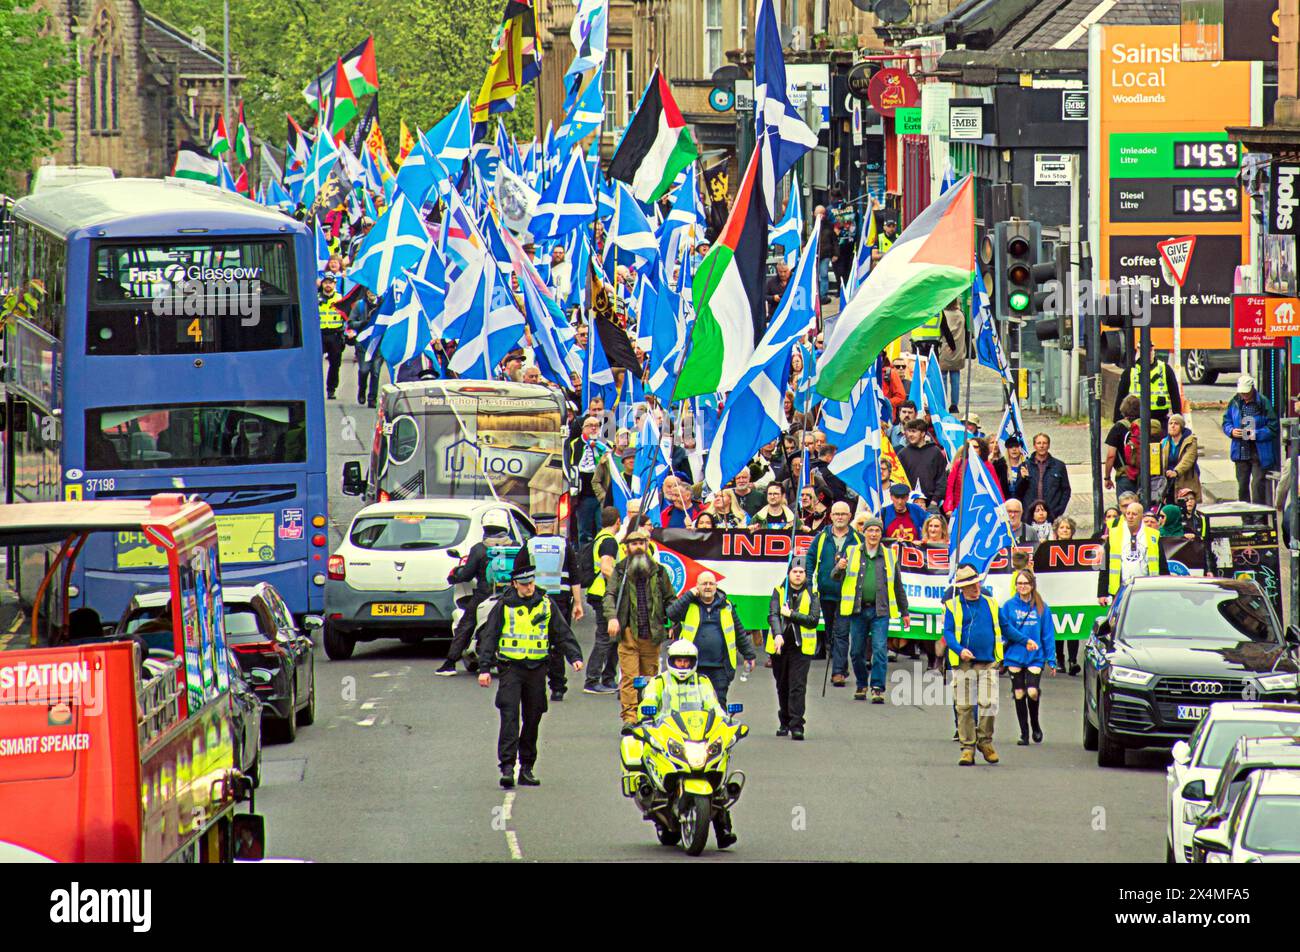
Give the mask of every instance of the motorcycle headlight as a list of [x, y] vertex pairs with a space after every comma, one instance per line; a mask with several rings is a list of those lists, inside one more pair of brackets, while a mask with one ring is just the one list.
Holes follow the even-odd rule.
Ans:
[[1190, 824], [1196, 824], [1205, 807], [1204, 803], [1194, 802], [1184, 802], [1183, 811], [1183, 822]]
[[707, 760], [707, 753], [705, 749], [705, 745], [701, 742], [693, 742], [686, 745], [687, 762], [689, 767], [693, 770], [700, 770], [705, 767]]
[[1296, 690], [1300, 685], [1300, 675], [1291, 672], [1258, 677], [1256, 680], [1260, 689], [1267, 692], [1290, 690]]
[[685, 762], [687, 759], [686, 751], [681, 742], [674, 739], [670, 739], [667, 744], [667, 754], [675, 759]]
[[1113, 682], [1138, 686], [1144, 686], [1151, 682], [1155, 676], [1154, 674], [1136, 669], [1118, 666], [1113, 666], [1109, 668], [1110, 678]]

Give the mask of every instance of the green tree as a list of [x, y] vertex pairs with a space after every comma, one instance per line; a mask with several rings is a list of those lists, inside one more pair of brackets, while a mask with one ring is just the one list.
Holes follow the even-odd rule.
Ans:
[[[380, 120], [391, 151], [395, 152], [399, 120], [426, 129], [448, 112], [466, 91], [476, 98], [490, 60], [492, 38], [500, 24], [504, 0], [262, 0], [231, 3], [231, 51], [244, 78], [242, 89], [247, 118], [256, 136], [282, 146], [286, 111], [302, 122], [313, 115], [301, 92], [308, 83], [369, 34], [373, 34], [380, 81]], [[222, 36], [222, 0], [145, 0], [148, 7], [183, 29], [202, 27], [209, 38]], [[514, 112], [504, 115], [508, 128], [521, 138], [534, 136], [536, 97], [532, 84], [519, 95]]]
[[26, 175], [40, 157], [50, 154], [61, 140], [59, 130], [46, 127], [50, 111], [67, 112], [66, 101], [71, 81], [78, 73], [73, 47], [57, 35], [42, 35], [48, 18], [44, 11], [28, 11], [19, 7], [17, 0], [0, 0], [0, 112], [0, 191], [11, 193], [24, 191]]

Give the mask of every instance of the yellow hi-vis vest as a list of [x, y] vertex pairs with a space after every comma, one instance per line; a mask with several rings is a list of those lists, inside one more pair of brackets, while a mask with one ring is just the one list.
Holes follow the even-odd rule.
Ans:
[[664, 672], [650, 680], [641, 698], [642, 705], [655, 705], [658, 709], [655, 717], [661, 720], [667, 715], [674, 712], [693, 712], [706, 711], [718, 707], [718, 700], [710, 682], [695, 672], [684, 682], [680, 682], [669, 672]]
[[[1163, 411], [1171, 409], [1171, 399], [1167, 376], [1166, 363], [1160, 362], [1152, 365], [1150, 392], [1150, 409], [1154, 411]], [[1136, 364], [1130, 369], [1129, 394], [1141, 397], [1140, 365]]]
[[[615, 538], [615, 532], [610, 529], [602, 529], [593, 539], [593, 556], [595, 572], [595, 578], [588, 590], [588, 595], [600, 598], [605, 595], [607, 581], [601, 570], [601, 559], [599, 550], [604, 540]], [[625, 555], [625, 546], [620, 544], [616, 558], [616, 562]]]
[[[735, 669], [737, 665], [737, 653], [734, 616], [729, 602], [720, 610], [720, 621], [731, 667]], [[682, 638], [693, 643], [698, 633], [701, 615], [699, 605], [693, 602], [688, 608], [682, 624], [681, 633]]]
[[941, 336], [941, 322], [943, 318], [941, 313], [931, 318], [921, 325], [911, 331], [911, 338], [913, 342], [938, 341]]
[[[1123, 547], [1128, 544], [1129, 534], [1127, 524], [1122, 522], [1108, 532], [1108, 593], [1113, 596], [1117, 593], [1121, 585], [1123, 553]], [[1159, 538], [1157, 532], [1144, 526], [1139, 529], [1139, 542], [1145, 535], [1146, 555], [1146, 574], [1150, 576], [1159, 575]]]
[[548, 631], [551, 611], [551, 600], [544, 596], [540, 604], [531, 608], [527, 605], [513, 606], [503, 606], [503, 628], [498, 647], [498, 654], [503, 658], [522, 661], [547, 659], [549, 651]]
[[882, 232], [877, 236], [876, 247], [882, 256], [888, 251], [897, 240], [897, 236], [890, 238]]
[[328, 300], [320, 302], [319, 307], [320, 324], [321, 330], [337, 330], [343, 327], [344, 319], [342, 314], [335, 305], [343, 298], [337, 291]]
[[[815, 655], [817, 647], [817, 626], [797, 625], [801, 638], [801, 650], [804, 655]], [[806, 584], [800, 594], [796, 611], [807, 616], [811, 610], [811, 603], [810, 586]], [[770, 654], [775, 653], [775, 638], [777, 633], [769, 630], [764, 649]], [[786, 604], [788, 596], [788, 579], [774, 590], [779, 595], [782, 605]]]
[[[843, 615], [852, 614], [861, 574], [863, 545], [852, 545], [847, 552], [847, 565], [845, 578], [842, 584], [839, 611]], [[897, 603], [894, 582], [896, 555], [893, 550], [883, 545], [879, 547], [885, 560], [887, 597], [890, 618], [898, 618], [900, 614]]]
[[[999, 663], [1003, 657], [1003, 647], [1000, 628], [999, 607], [996, 601], [990, 596], [981, 594], [989, 608], [995, 635], [994, 661]], [[954, 627], [954, 637], [959, 638], [962, 633], [964, 596], [960, 592], [944, 604], [953, 615]], [[957, 667], [961, 661], [959, 652], [949, 646], [948, 655], [949, 662], [952, 667]]]

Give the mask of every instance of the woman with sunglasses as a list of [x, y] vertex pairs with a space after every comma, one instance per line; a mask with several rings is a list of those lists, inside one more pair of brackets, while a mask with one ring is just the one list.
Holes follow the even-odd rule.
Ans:
[[1050, 610], [1037, 590], [1036, 578], [1031, 569], [1019, 570], [1015, 579], [1015, 594], [1001, 606], [999, 619], [1005, 645], [1003, 664], [1011, 677], [1015, 704], [1021, 732], [1018, 746], [1029, 746], [1031, 731], [1034, 744], [1044, 740], [1039, 719], [1040, 679], [1045, 666], [1055, 675], [1055, 645], [1053, 620]]

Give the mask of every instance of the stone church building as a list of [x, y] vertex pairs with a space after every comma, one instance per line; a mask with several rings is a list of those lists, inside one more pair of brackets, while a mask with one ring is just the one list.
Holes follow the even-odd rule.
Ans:
[[[33, 6], [50, 14], [46, 29], [64, 36], [70, 43], [79, 38], [80, 79], [74, 80], [66, 98], [67, 112], [48, 111], [47, 122], [60, 128], [62, 141], [44, 163], [110, 166], [121, 176], [156, 177], [170, 173], [179, 144], [186, 139], [207, 145], [223, 103], [222, 60], [219, 35], [210, 43], [202, 31], [172, 24], [146, 11], [137, 0], [35, 0]], [[231, 109], [236, 109], [240, 78], [237, 63], [231, 59]]]

